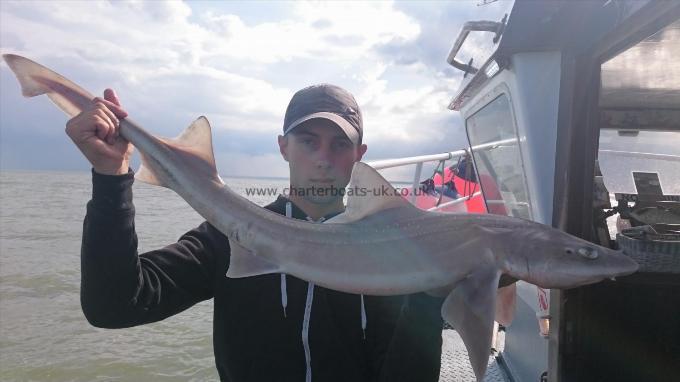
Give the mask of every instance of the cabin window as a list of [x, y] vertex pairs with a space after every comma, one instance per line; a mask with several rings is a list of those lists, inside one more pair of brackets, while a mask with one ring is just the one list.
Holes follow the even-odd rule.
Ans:
[[489, 213], [503, 214], [530, 219], [531, 213], [526, 185], [525, 175], [509, 100], [506, 94], [502, 94], [466, 120], [466, 128], [470, 144], [473, 148], [473, 156], [482, 190]]
[[[678, 223], [678, 214], [673, 212], [673, 207], [680, 198], [680, 68], [677, 59], [680, 53], [680, 21], [676, 21], [623, 51], [602, 64], [598, 105], [600, 109], [600, 129], [598, 160], [604, 186], [598, 207], [605, 208], [616, 205], [619, 214], [609, 217], [607, 226], [610, 237], [633, 225], [656, 224], [662, 227]], [[660, 227], [658, 233], [663, 232]]]
[[660, 191], [667, 195], [680, 195], [680, 94], [680, 66], [677, 61], [680, 51], [680, 21], [676, 21], [647, 38], [630, 47], [601, 65], [601, 85], [599, 95], [600, 116], [599, 163], [607, 187], [610, 192], [636, 194], [650, 190], [638, 190], [635, 179], [638, 174], [645, 173], [658, 179]]

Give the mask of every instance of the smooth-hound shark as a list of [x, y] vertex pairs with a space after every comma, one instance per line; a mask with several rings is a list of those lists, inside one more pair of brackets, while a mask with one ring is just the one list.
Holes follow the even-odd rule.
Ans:
[[[208, 221], [229, 238], [232, 253], [226, 277], [245, 277], [268, 273], [286, 273], [328, 288], [351, 293], [374, 295], [397, 295], [428, 291], [447, 292], [441, 309], [442, 317], [458, 331], [466, 346], [477, 379], [482, 380], [487, 366], [493, 327], [496, 292], [502, 274], [546, 288], [571, 288], [635, 272], [639, 266], [621, 252], [598, 246], [548, 226], [513, 217], [485, 214], [452, 214], [422, 211], [410, 204], [396, 192], [349, 196], [345, 212], [321, 225], [287, 218], [260, 207], [237, 194], [222, 182], [216, 169], [212, 146], [210, 125], [205, 117], [200, 117], [175, 139], [157, 138], [128, 118], [120, 120], [120, 135], [132, 143], [142, 154], [142, 166], [136, 174], [137, 179], [174, 190]], [[94, 96], [62, 76], [24, 57], [6, 54], [4, 58], [19, 80], [23, 95], [29, 97], [45, 94], [72, 118], [92, 103]], [[353, 169], [350, 189], [395, 190], [376, 170], [359, 161]]]

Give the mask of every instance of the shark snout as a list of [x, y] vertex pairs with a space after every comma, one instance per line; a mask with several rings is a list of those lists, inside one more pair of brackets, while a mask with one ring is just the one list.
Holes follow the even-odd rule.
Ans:
[[537, 268], [532, 270], [532, 280], [529, 281], [545, 288], [552, 288], [567, 289], [599, 282], [608, 279], [613, 279], [631, 274], [637, 271], [639, 266], [635, 261], [622, 252], [600, 247], [595, 247], [596, 252], [586, 252], [579, 254], [577, 250], [561, 259], [563, 261], [550, 263], [542, 272]]
[[593, 283], [605, 279], [610, 279], [614, 280], [617, 277], [629, 275], [636, 272], [639, 268], [639, 264], [621, 251], [611, 250], [602, 248], [600, 251], [598, 258], [592, 261], [589, 267]]
[[636, 272], [639, 268], [639, 264], [629, 256], [623, 253], [623, 251], [613, 251], [613, 255], [611, 261], [610, 267], [613, 273], [615, 273], [613, 277], [622, 276], [628, 275]]

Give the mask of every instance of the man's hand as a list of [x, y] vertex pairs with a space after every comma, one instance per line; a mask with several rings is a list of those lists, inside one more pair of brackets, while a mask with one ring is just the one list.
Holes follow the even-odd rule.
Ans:
[[66, 133], [73, 141], [92, 165], [97, 173], [109, 175], [119, 175], [128, 173], [129, 160], [134, 147], [125, 139], [119, 135], [119, 119], [125, 118], [129, 114], [120, 106], [120, 102], [113, 89], [105, 89], [104, 98], [95, 97], [89, 107], [78, 115], [69, 120], [66, 125]]

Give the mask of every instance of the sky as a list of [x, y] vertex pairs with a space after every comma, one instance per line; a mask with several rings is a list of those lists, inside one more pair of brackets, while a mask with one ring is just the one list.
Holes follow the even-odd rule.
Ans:
[[[354, 93], [364, 116], [365, 142], [369, 146], [365, 161], [459, 150], [467, 144], [460, 116], [447, 108], [462, 79], [462, 74], [448, 65], [445, 60], [463, 23], [474, 19], [500, 20], [513, 4], [507, 0], [480, 6], [481, 0], [396, 2], [150, 1], [4, 1], [0, 2], [0, 52], [23, 55], [54, 70], [98, 95], [108, 86], [116, 90], [130, 116], [155, 135], [174, 137], [202, 114], [212, 123], [215, 155], [219, 172], [225, 176], [287, 177], [288, 167], [279, 154], [275, 138], [280, 134], [286, 106], [295, 91], [315, 83], [334, 83]], [[61, 170], [87, 170], [90, 166], [63, 131], [68, 118], [44, 97], [24, 99], [13, 75], [3, 60], [0, 64], [0, 169]], [[460, 58], [479, 53], [479, 44], [465, 44]], [[472, 38], [491, 47], [491, 34], [483, 33]]]

